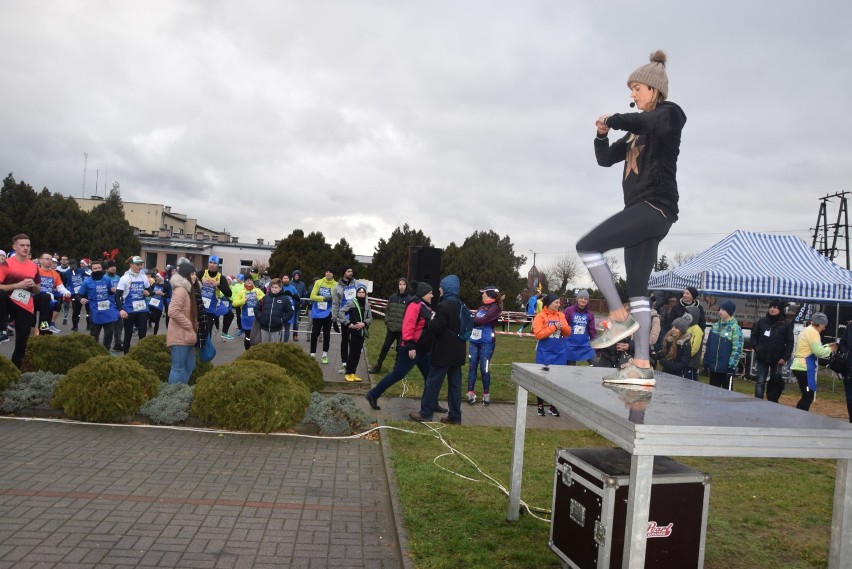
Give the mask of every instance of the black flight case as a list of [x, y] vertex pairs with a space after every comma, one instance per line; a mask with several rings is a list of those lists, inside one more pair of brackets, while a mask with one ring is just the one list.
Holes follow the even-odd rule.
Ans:
[[[589, 449], [558, 449], [556, 458], [551, 527], [549, 545], [562, 561], [564, 567], [575, 569], [620, 569], [622, 565], [627, 509], [631, 455], [620, 448], [593, 448]], [[709, 476], [694, 470], [667, 457], [657, 456], [654, 460], [645, 568], [671, 568], [686, 569], [703, 567], [710, 484]]]

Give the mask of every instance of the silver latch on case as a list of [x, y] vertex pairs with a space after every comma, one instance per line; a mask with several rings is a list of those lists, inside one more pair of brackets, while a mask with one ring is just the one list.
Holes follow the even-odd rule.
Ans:
[[586, 508], [576, 500], [572, 498], [570, 501], [570, 505], [569, 510], [570, 518], [581, 527], [584, 527], [585, 523], [585, 518]]
[[564, 464], [561, 474], [562, 483], [567, 486], [571, 486], [573, 482], [572, 479], [572, 470], [570, 465]]
[[594, 535], [594, 539], [596, 543], [600, 546], [604, 545], [606, 541], [606, 529], [603, 523], [599, 519], [595, 523]]

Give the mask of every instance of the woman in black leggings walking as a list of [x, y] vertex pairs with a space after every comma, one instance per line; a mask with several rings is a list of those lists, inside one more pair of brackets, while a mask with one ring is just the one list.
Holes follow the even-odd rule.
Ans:
[[[676, 220], [678, 213], [678, 194], [676, 178], [676, 166], [682, 130], [687, 118], [679, 106], [668, 101], [668, 81], [665, 64], [666, 56], [661, 50], [651, 54], [650, 63], [640, 67], [630, 75], [627, 82], [633, 103], [642, 113], [603, 115], [596, 120], [597, 134], [594, 144], [598, 165], [608, 167], [624, 161], [622, 182], [625, 208], [602, 223], [578, 241], [576, 250], [607, 302], [610, 315], [608, 326], [590, 345], [596, 349], [612, 345], [634, 334], [635, 347], [634, 358], [615, 373], [605, 377], [606, 382], [653, 385], [655, 381], [650, 362], [649, 340], [651, 324], [651, 308], [647, 293], [648, 280], [657, 257], [658, 246]], [[605, 251], [623, 247], [630, 311], [624, 308], [604, 256]], [[610, 129], [627, 131], [626, 135], [610, 145], [608, 137]]]

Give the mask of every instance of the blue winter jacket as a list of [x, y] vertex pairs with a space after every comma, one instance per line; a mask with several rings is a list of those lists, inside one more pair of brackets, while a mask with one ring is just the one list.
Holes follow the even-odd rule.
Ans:
[[743, 339], [742, 330], [734, 317], [726, 321], [717, 321], [711, 328], [706, 345], [704, 359], [704, 366], [708, 371], [720, 373], [734, 373], [742, 353]]

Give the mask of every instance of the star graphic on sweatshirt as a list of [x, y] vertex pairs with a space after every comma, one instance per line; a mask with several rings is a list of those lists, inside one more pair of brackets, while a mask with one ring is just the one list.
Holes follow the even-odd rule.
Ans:
[[636, 145], [635, 142], [630, 147], [627, 153], [624, 174], [624, 178], [625, 180], [632, 171], [638, 176], [639, 175], [638, 158], [645, 146], [646, 145]]

